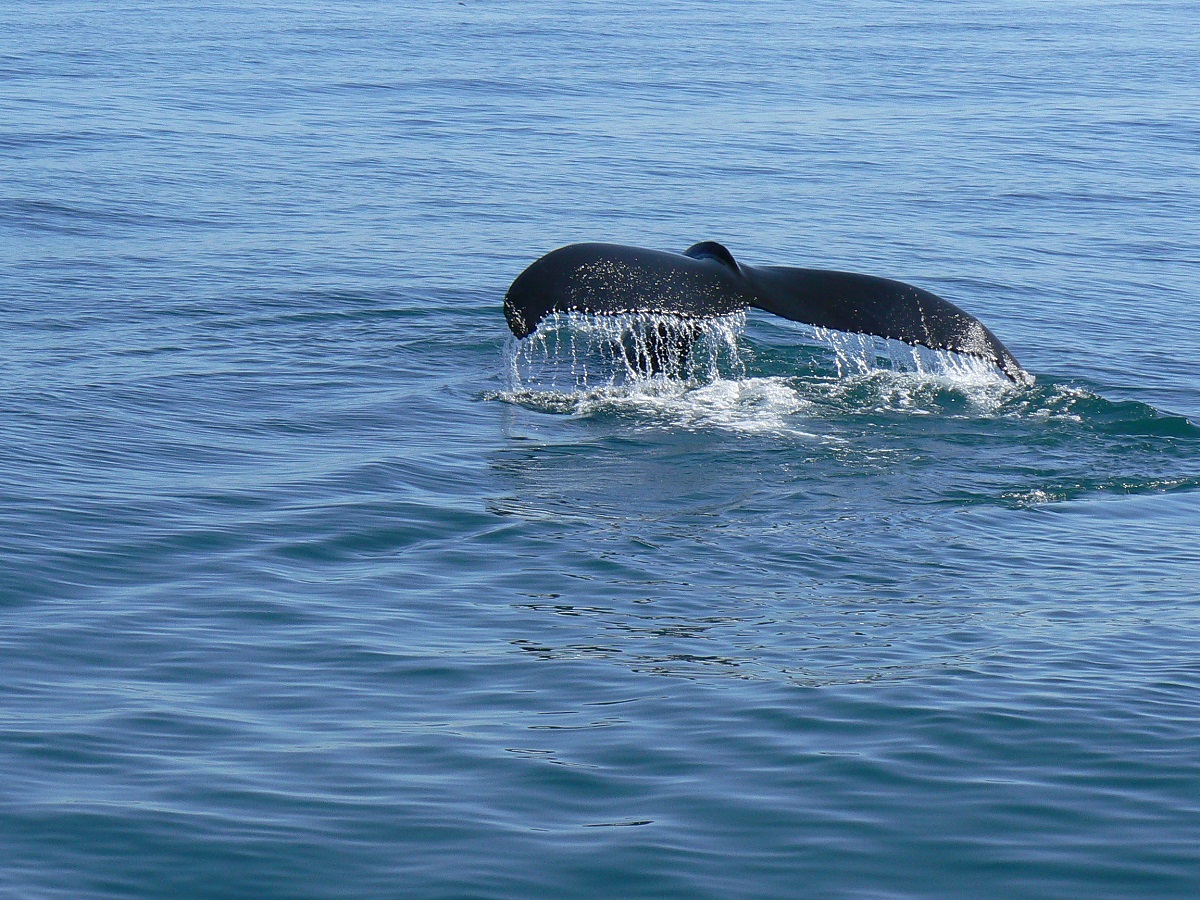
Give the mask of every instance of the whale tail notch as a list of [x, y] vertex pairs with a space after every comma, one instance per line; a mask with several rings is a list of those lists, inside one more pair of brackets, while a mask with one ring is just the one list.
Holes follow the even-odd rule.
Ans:
[[727, 247], [716, 241], [703, 241], [693, 245], [684, 251], [683, 255], [690, 258], [700, 260], [710, 259], [720, 263], [736, 274], [741, 274], [741, 268]]

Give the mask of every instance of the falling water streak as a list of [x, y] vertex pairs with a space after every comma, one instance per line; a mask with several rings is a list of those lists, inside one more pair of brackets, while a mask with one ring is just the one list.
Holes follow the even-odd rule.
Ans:
[[1006, 376], [991, 362], [982, 358], [946, 350], [937, 350], [870, 335], [844, 332], [800, 324], [801, 332], [808, 335], [811, 343], [831, 349], [838, 378], [866, 375], [886, 371], [932, 377], [941, 377], [963, 382], [1007, 380]]
[[746, 313], [740, 312], [724, 317], [701, 319], [650, 313], [603, 315], [556, 313], [546, 317], [533, 335], [521, 340], [511, 339], [506, 346], [509, 390], [573, 391], [636, 384], [655, 378], [667, 377], [693, 383], [709, 383], [724, 375], [737, 379], [745, 378], [746, 368], [737, 343], [746, 323]]
[[[533, 335], [521, 340], [511, 339], [506, 346], [509, 391], [565, 392], [629, 386], [664, 377], [695, 384], [710, 383], [723, 376], [739, 380], [746, 378], [746, 365], [737, 343], [746, 325], [745, 311], [718, 318], [700, 319], [653, 313], [605, 315], [557, 312], [547, 317]], [[1003, 374], [989, 360], [944, 350], [936, 350], [878, 337], [796, 324], [804, 342], [829, 350], [838, 380], [887, 373], [946, 379], [961, 384], [1010, 384]]]

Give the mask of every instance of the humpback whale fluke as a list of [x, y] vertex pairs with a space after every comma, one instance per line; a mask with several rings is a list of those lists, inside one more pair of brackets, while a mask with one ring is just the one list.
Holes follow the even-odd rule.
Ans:
[[774, 266], [754, 267], [738, 263], [727, 248], [713, 240], [695, 244], [682, 254], [604, 243], [576, 243], [551, 252], [532, 263], [511, 285], [504, 299], [505, 316], [512, 332], [518, 339], [532, 333], [544, 317], [554, 312], [579, 312], [606, 315], [643, 312], [666, 313], [690, 319], [723, 316], [753, 307], [811, 326], [878, 336], [936, 350], [947, 350], [989, 360], [1014, 382], [1025, 384], [1033, 380], [1006, 347], [982, 323], [952, 303], [924, 289], [886, 278], [845, 272]]

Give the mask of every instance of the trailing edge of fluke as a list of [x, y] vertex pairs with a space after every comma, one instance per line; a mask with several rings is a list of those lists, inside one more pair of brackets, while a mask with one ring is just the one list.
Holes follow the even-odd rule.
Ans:
[[854, 273], [775, 266], [755, 267], [739, 264], [724, 245], [706, 240], [680, 254], [605, 243], [572, 244], [546, 254], [520, 273], [505, 295], [504, 310], [511, 331], [518, 339], [533, 333], [544, 317], [555, 312], [611, 314], [649, 312], [673, 314], [686, 318], [705, 318], [726, 315], [752, 307], [801, 323], [846, 332], [867, 334], [939, 350], [948, 350], [989, 360], [1014, 382], [1028, 384], [1033, 379], [987, 327], [955, 305], [926, 290], [894, 280]]

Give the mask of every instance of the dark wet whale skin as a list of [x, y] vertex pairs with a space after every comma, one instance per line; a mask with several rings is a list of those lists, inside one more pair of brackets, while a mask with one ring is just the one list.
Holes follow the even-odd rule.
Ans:
[[1013, 381], [1026, 384], [1032, 380], [1012, 354], [986, 326], [954, 304], [926, 290], [891, 279], [845, 272], [787, 267], [755, 267], [739, 264], [722, 244], [709, 241], [696, 244], [681, 254], [607, 243], [574, 243], [544, 255], [520, 274], [507, 291], [503, 307], [511, 331], [519, 338], [532, 333], [548, 313], [573, 311], [600, 314], [659, 312], [697, 318], [719, 316], [754, 307], [797, 322], [841, 331], [868, 334], [940, 350], [950, 350], [990, 360]]

